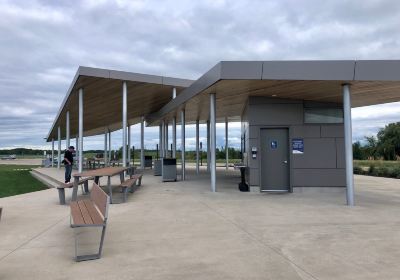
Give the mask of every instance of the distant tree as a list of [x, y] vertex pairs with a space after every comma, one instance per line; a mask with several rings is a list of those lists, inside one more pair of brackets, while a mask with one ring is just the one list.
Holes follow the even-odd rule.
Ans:
[[377, 133], [378, 144], [377, 146], [379, 154], [386, 160], [393, 160], [397, 159], [400, 155], [400, 122], [392, 123], [387, 125]]
[[365, 149], [358, 140], [357, 142], [353, 143], [353, 158], [356, 160], [362, 160], [366, 159], [365, 151], [364, 151]]
[[374, 136], [366, 136], [365, 139], [367, 143], [366, 144], [364, 148], [365, 153], [366, 157], [371, 159], [375, 159], [379, 157], [378, 148], [378, 141], [376, 137]]

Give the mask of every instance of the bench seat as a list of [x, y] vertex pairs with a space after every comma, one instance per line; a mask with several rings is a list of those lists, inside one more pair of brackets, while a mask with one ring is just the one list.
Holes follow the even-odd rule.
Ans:
[[141, 186], [142, 174], [135, 174], [131, 176], [131, 178], [124, 181], [118, 186], [122, 188], [123, 198], [123, 202], [126, 202], [127, 196], [127, 192], [129, 188], [131, 193], [133, 193], [135, 190], [135, 186]]
[[95, 206], [94, 202], [88, 199], [84, 200], [74, 201], [70, 203], [71, 211], [71, 216], [72, 220], [71, 227], [75, 227], [93, 225], [104, 225], [104, 219]]

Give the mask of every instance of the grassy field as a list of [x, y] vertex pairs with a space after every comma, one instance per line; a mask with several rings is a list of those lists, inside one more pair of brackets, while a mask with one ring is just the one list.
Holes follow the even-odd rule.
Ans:
[[46, 189], [47, 187], [30, 175], [29, 171], [35, 166], [13, 165], [0, 165], [0, 198], [10, 196], [31, 192], [42, 190]]

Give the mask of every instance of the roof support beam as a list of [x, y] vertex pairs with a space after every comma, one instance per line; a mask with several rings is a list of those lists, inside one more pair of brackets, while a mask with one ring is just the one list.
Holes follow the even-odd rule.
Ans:
[[60, 169], [61, 165], [61, 128], [62, 127], [58, 126], [58, 146], [57, 163], [57, 168]]
[[78, 93], [78, 97], [79, 101], [78, 102], [78, 131], [79, 139], [78, 158], [78, 163], [79, 161], [78, 170], [80, 172], [82, 172], [83, 168], [83, 112], [83, 88], [80, 88]]
[[181, 153], [182, 171], [182, 181], [184, 181], [186, 177], [185, 176], [185, 109], [182, 109], [181, 112]]
[[343, 93], [343, 100], [344, 122], [344, 134], [345, 150], [346, 172], [346, 190], [347, 206], [354, 206], [354, 189], [353, 166], [353, 162], [352, 139], [352, 129], [351, 106], [351, 100], [350, 85], [345, 83], [342, 87]]
[[51, 167], [54, 167], [54, 138], [52, 138], [52, 150], [51, 163]]
[[207, 120], [207, 129], [206, 127], [207, 131], [207, 172], [211, 171], [210, 170], [210, 120]]
[[172, 158], [176, 158], [176, 117], [175, 115], [172, 119]]
[[103, 159], [104, 157], [104, 166], [105, 168], [108, 164], [107, 165], [108, 159], [107, 160], [108, 155], [108, 150], [107, 152], [108, 146], [108, 132], [107, 128], [105, 128], [104, 137], [104, 154]]
[[228, 118], [226, 118], [225, 123], [225, 146], [226, 162], [226, 170], [228, 170], [229, 163], [228, 146]]
[[127, 129], [126, 131], [127, 123], [127, 83], [125, 80], [122, 84], [122, 133], [122, 163], [123, 167], [126, 167], [127, 159], [127, 150], [126, 152], [127, 145], [126, 140], [127, 142]]
[[196, 123], [196, 173], [198, 176], [199, 172], [199, 158], [200, 160], [199, 155], [199, 121], [197, 118]]
[[216, 94], [211, 92], [210, 97], [210, 160], [211, 182], [211, 190], [212, 192], [216, 192]]
[[66, 113], [66, 149], [68, 149], [70, 145], [70, 114], [68, 110]]
[[140, 140], [141, 148], [141, 169], [144, 170], [145, 166], [145, 162], [144, 145], [144, 116], [142, 116], [141, 119], [141, 142]]
[[131, 127], [128, 123], [127, 130], [128, 143], [127, 146], [127, 158], [128, 166], [130, 166], [131, 160]]

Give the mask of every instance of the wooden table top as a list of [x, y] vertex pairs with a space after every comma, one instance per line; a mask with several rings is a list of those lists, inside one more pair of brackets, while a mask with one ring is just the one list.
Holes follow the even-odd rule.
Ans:
[[105, 176], [113, 176], [122, 173], [122, 172], [127, 170], [132, 167], [107, 167], [105, 168], [101, 168], [93, 170], [84, 171], [80, 173], [74, 174], [72, 175], [75, 177], [85, 177], [100, 176], [98, 177]]

